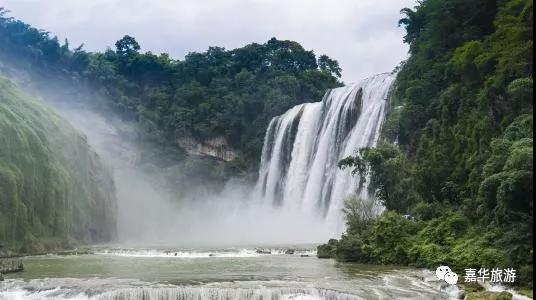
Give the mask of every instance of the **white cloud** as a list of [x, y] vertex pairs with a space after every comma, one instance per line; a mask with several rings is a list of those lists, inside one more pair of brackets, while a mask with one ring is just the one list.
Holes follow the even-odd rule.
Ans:
[[204, 51], [209, 46], [221, 46], [231, 49], [253, 42], [262, 43], [273, 37], [298, 41], [307, 49], [312, 49], [318, 54], [326, 54], [339, 61], [343, 70], [343, 79], [347, 82], [352, 82], [377, 73], [390, 71], [407, 56], [407, 46], [402, 43], [403, 30], [397, 27], [400, 8], [414, 6], [414, 0], [333, 0], [329, 1], [299, 0], [119, 0], [0, 0], [0, 5], [12, 11], [11, 15], [35, 26], [44, 29], [61, 38], [67, 37], [74, 46], [84, 43], [86, 49], [102, 51], [125, 34], [133, 35], [139, 42], [144, 50], [157, 53], [166, 52], [177, 58], [183, 58], [189, 51]]

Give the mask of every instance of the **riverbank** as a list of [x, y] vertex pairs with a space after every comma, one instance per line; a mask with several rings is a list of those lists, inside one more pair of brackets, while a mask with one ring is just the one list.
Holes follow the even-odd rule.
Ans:
[[91, 246], [83, 246], [85, 247], [70, 249], [63, 249], [59, 248], [54, 250], [44, 251], [38, 251], [19, 253], [10, 251], [8, 252], [0, 252], [0, 260], [5, 259], [18, 259], [29, 256], [50, 255], [48, 254], [57, 255], [75, 255], [90, 254], [94, 254], [94, 248]]
[[517, 264], [509, 259], [509, 255], [505, 249], [498, 247], [496, 240], [501, 237], [493, 232], [483, 233], [486, 229], [474, 224], [463, 214], [444, 208], [439, 216], [432, 218], [424, 218], [422, 213], [410, 218], [389, 209], [374, 219], [364, 220], [350, 216], [349, 228], [340, 240], [331, 240], [326, 244], [318, 246], [318, 256], [322, 258], [334, 258], [339, 261], [374, 264], [401, 265], [435, 270], [439, 265], [448, 265], [456, 274], [463, 274], [466, 268], [483, 268], [508, 267], [516, 270], [516, 277], [512, 287], [523, 289], [532, 289], [532, 267], [530, 258], [524, 258], [524, 264]]

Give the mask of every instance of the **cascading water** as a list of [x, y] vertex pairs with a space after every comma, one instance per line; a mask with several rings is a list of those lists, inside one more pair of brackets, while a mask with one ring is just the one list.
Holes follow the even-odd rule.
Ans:
[[320, 300], [358, 300], [362, 298], [353, 295], [341, 293], [336, 291], [312, 288], [268, 288], [264, 287], [258, 288], [240, 288], [236, 289], [222, 288], [182, 287], [174, 288], [136, 288], [125, 289], [107, 293], [94, 298], [100, 300], [152, 299], [173, 300], [226, 300], [230, 299], [245, 300], [284, 300], [297, 299]]
[[303, 104], [292, 108], [284, 114], [273, 119], [268, 126], [264, 143], [258, 180], [255, 190], [257, 197], [284, 209], [294, 209], [311, 212], [326, 219], [336, 233], [343, 230], [341, 213], [344, 198], [352, 194], [358, 194], [363, 199], [369, 199], [365, 181], [360, 183], [358, 178], [353, 178], [349, 170], [340, 170], [337, 165], [339, 160], [353, 154], [360, 148], [375, 145], [378, 139], [381, 125], [383, 121], [387, 95], [395, 78], [394, 74], [380, 74], [364, 80], [360, 83], [338, 88], [328, 91], [321, 102]]
[[153, 283], [124, 279], [104, 279], [96, 278], [88, 280], [82, 280], [73, 278], [61, 279], [35, 280], [24, 282], [17, 280], [10, 280], [0, 287], [0, 299], [22, 299], [39, 300], [48, 299], [79, 300], [227, 300], [231, 299], [238, 300], [288, 300], [292, 299], [321, 300], [359, 300], [363, 297], [344, 292], [322, 288], [315, 288], [299, 282], [291, 282], [284, 286], [279, 285], [280, 281], [217, 282], [209, 283], [202, 285], [177, 285], [162, 283]]

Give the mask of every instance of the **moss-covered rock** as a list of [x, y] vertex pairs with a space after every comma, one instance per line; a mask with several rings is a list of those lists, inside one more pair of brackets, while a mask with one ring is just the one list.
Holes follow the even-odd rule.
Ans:
[[98, 156], [87, 144], [86, 138], [55, 113], [44, 102], [21, 93], [14, 84], [6, 79], [0, 77], [0, 253], [10, 251], [30, 253], [41, 252], [54, 248], [66, 248], [75, 243], [86, 243], [108, 241], [116, 237], [116, 204], [114, 184], [110, 173], [101, 162]]

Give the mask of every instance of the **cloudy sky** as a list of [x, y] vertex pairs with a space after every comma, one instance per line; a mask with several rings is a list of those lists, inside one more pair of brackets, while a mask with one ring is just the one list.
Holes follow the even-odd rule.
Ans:
[[376, 73], [391, 71], [399, 62], [407, 57], [407, 46], [402, 43], [403, 29], [397, 27], [400, 8], [414, 6], [415, 0], [0, 0], [0, 5], [10, 10], [12, 16], [52, 33], [62, 39], [67, 37], [73, 47], [85, 43], [85, 49], [102, 51], [125, 34], [133, 35], [145, 51], [170, 53], [174, 58], [182, 58], [190, 51], [205, 51], [208, 46], [222, 46], [228, 49], [239, 47], [252, 42], [262, 43], [273, 37], [298, 41], [308, 50], [312, 49], [317, 54], [326, 54], [340, 62], [344, 81], [353, 82]]

